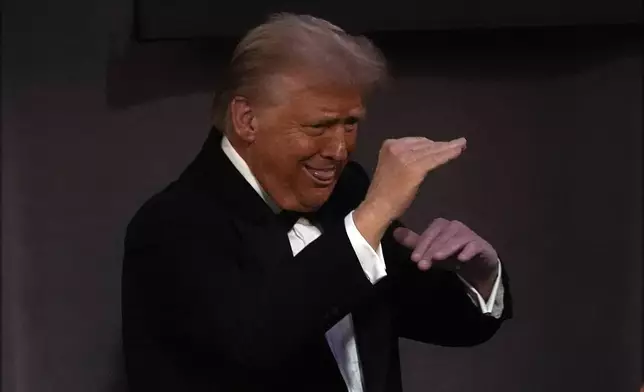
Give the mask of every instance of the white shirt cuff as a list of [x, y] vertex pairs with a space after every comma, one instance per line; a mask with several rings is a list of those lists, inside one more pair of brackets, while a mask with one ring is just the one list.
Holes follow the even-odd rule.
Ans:
[[365, 274], [372, 284], [374, 284], [387, 275], [385, 262], [381, 244], [378, 244], [378, 247], [375, 251], [370, 244], [364, 238], [357, 228], [353, 219], [353, 210], [345, 218], [344, 222], [347, 234], [352, 246]]
[[478, 291], [467, 281], [459, 275], [458, 276], [468, 289], [468, 295], [475, 305], [479, 307], [484, 314], [490, 315], [499, 319], [503, 311], [503, 303], [504, 289], [501, 280], [502, 269], [500, 260], [499, 259], [498, 268], [498, 273], [489, 298], [486, 302]]

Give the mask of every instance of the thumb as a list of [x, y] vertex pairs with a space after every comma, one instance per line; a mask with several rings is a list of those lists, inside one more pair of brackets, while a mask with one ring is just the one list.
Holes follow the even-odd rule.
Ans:
[[410, 249], [414, 249], [418, 242], [420, 236], [412, 230], [403, 227], [399, 227], [394, 230], [393, 235], [397, 242], [406, 247]]

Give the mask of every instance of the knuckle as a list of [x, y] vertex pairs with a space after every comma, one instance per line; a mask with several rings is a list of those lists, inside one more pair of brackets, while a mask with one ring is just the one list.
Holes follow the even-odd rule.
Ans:
[[449, 223], [450, 222], [443, 218], [437, 218], [431, 223], [429, 227], [433, 229], [439, 230], [443, 230]]
[[397, 145], [397, 139], [389, 138], [383, 142], [383, 146], [391, 148], [390, 147]]
[[425, 230], [423, 234], [425, 241], [426, 239], [435, 237], [440, 232], [441, 228], [439, 225], [438, 225], [433, 224], [428, 226]]
[[383, 142], [381, 146], [381, 151], [389, 151], [391, 148], [391, 141], [388, 139]]
[[398, 143], [393, 139], [387, 139], [383, 144], [383, 149], [389, 152], [395, 153], [399, 150]]

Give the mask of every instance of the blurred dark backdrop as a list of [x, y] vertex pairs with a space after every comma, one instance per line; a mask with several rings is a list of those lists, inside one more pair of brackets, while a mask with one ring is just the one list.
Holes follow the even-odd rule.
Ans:
[[[505, 24], [498, 28], [437, 29], [376, 32], [371, 34], [389, 56], [396, 80], [384, 94], [373, 100], [355, 158], [371, 170], [375, 167], [377, 149], [384, 138], [420, 134], [437, 140], [465, 135], [469, 141], [466, 155], [430, 176], [404, 220], [415, 229], [437, 216], [463, 220], [496, 245], [512, 278], [517, 314], [487, 345], [469, 349], [447, 349], [401, 340], [404, 385], [407, 392], [569, 392], [635, 392], [642, 380], [642, 321], [641, 182], [642, 84], [641, 25], [618, 23], [579, 23]], [[121, 368], [119, 291], [122, 243], [126, 223], [143, 201], [176, 177], [197, 152], [208, 131], [211, 91], [217, 84], [218, 72], [234, 45], [233, 37], [172, 40], [132, 39], [133, 7], [130, 0], [63, 0], [10, 0], [3, 3], [1, 170], [2, 174], [2, 389], [8, 392], [125, 392]]]
[[385, 1], [357, 0], [279, 0], [247, 2], [229, 2], [225, 4], [208, 0], [135, 0], [135, 21], [137, 37], [144, 40], [189, 38], [241, 34], [264, 20], [267, 13], [279, 10], [315, 15], [329, 20], [353, 32], [386, 31], [407, 31], [474, 28], [499, 28], [537, 26], [551, 26], [601, 24], [620, 24], [641, 22], [642, 3], [638, 0], [527, 0], [522, 1], [500, 0], [460, 0], [438, 1], [392, 0]]

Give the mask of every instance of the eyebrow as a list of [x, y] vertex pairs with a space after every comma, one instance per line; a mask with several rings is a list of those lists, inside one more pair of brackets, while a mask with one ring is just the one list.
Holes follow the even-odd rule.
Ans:
[[311, 122], [311, 125], [322, 126], [330, 126], [335, 125], [339, 123], [355, 123], [360, 121], [365, 118], [365, 111], [361, 111], [345, 117], [335, 116], [329, 116], [320, 120]]

